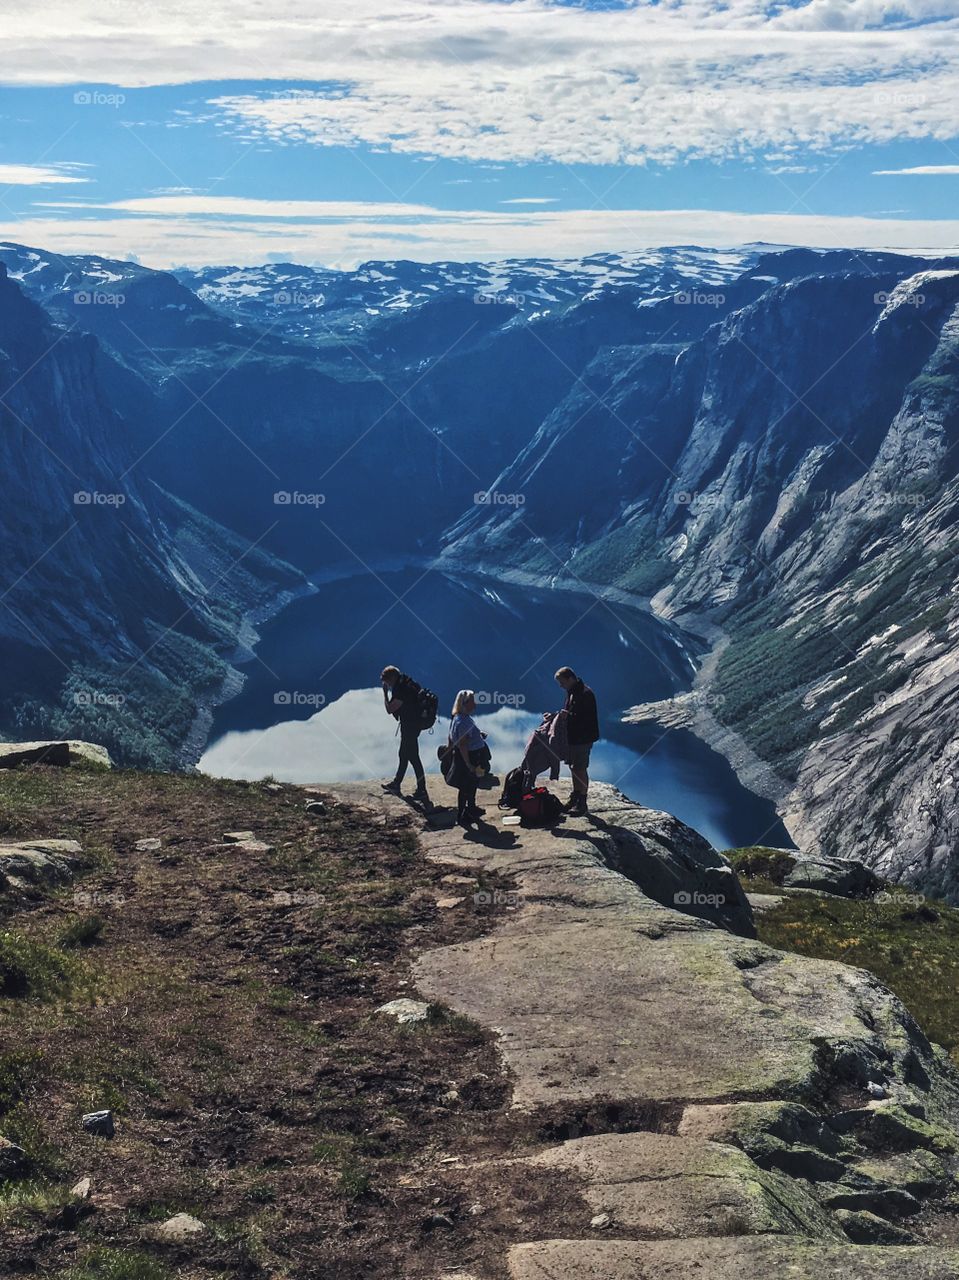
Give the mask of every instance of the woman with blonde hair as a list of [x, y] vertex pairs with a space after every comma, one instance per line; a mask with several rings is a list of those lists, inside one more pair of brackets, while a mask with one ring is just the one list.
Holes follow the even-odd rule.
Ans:
[[449, 746], [453, 757], [446, 775], [447, 782], [456, 787], [458, 793], [457, 824], [468, 828], [482, 816], [482, 811], [477, 807], [475, 799], [481, 768], [479, 762], [485, 754], [484, 736], [472, 718], [476, 707], [475, 693], [471, 690], [463, 689], [458, 692], [452, 708]]

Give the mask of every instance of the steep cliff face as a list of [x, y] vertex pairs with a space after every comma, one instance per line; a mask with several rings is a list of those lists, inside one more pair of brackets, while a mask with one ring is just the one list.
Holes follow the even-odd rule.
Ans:
[[268, 558], [135, 474], [137, 452], [126, 423], [115, 413], [104, 390], [105, 357], [94, 338], [56, 327], [4, 274], [0, 280], [0, 452], [8, 497], [0, 514], [4, 588], [0, 618], [0, 645], [8, 677], [0, 710], [0, 728], [10, 735], [89, 736], [95, 729], [119, 761], [172, 764], [201, 707], [216, 695], [230, 670], [220, 654], [235, 647], [245, 617], [304, 585], [296, 571]]
[[659, 344], [604, 351], [495, 487], [524, 497], [504, 512], [469, 513], [449, 534], [449, 553], [649, 592], [661, 614], [711, 629], [720, 644], [701, 689], [713, 696], [697, 727], [718, 742], [724, 726], [744, 738], [737, 764], [759, 755], [750, 779], [784, 806], [794, 836], [806, 846], [864, 857], [885, 872], [954, 896], [957, 890], [954, 758], [956, 611], [953, 599], [956, 513], [959, 271], [952, 262], [917, 270], [915, 261], [843, 260], [834, 272], [826, 254], [815, 273], [771, 285], [757, 300], [720, 318], [699, 340], [676, 349]]

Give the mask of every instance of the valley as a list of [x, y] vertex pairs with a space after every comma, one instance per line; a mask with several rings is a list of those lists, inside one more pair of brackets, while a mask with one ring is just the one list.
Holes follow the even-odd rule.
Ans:
[[[212, 712], [216, 735], [272, 726], [229, 719], [249, 703], [221, 701], [259, 666], [247, 660], [259, 620], [316, 584], [311, 625], [337, 637], [336, 590], [324, 612], [324, 574], [361, 571], [388, 556], [432, 564], [448, 579], [463, 574], [568, 587], [581, 615], [595, 604], [583, 584], [612, 601], [644, 600], [663, 624], [688, 634], [697, 661], [712, 651], [684, 725], [727, 754], [756, 800], [727, 771], [726, 809], [776, 804], [790, 837], [808, 850], [862, 857], [885, 875], [954, 899], [957, 889], [956, 771], [955, 565], [959, 262], [881, 253], [748, 247], [734, 253], [685, 248], [557, 263], [455, 264], [376, 263], [347, 274], [280, 265], [173, 272], [3, 245], [5, 314], [32, 315], [34, 347], [7, 345], [13, 388], [2, 404], [34, 433], [19, 436], [39, 459], [21, 490], [36, 497], [10, 513], [9, 610], [31, 606], [33, 636], [5, 617], [4, 651], [17, 673], [0, 725], [7, 736], [93, 736], [130, 764], [194, 759]], [[614, 732], [658, 738], [665, 722], [657, 706], [683, 689], [658, 690], [635, 653], [636, 680], [607, 699], [633, 721]], [[120, 493], [124, 504], [77, 513], [58, 465], [44, 451], [54, 450], [90, 492]], [[47, 387], [30, 363], [51, 344], [81, 363]], [[100, 541], [67, 569], [74, 533]], [[73, 696], [89, 688], [101, 696], [94, 715]], [[97, 291], [124, 298], [118, 306], [91, 302]], [[685, 757], [685, 774], [719, 775]], [[372, 685], [356, 677], [333, 697]], [[489, 683], [509, 683], [507, 663]]]

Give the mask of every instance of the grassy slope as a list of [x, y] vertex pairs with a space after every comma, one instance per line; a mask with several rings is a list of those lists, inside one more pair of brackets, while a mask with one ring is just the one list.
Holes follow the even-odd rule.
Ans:
[[[408, 825], [341, 808], [320, 819], [305, 815], [302, 791], [194, 777], [38, 767], [0, 774], [0, 838], [72, 837], [82, 841], [90, 866], [74, 885], [13, 908], [0, 892], [0, 979], [14, 975], [0, 999], [0, 1132], [25, 1146], [35, 1163], [31, 1178], [0, 1184], [0, 1275], [47, 1273], [73, 1280], [201, 1280], [336, 1274], [338, 1280], [467, 1269], [469, 1260], [504, 1249], [501, 1231], [552, 1229], [538, 1195], [506, 1197], [503, 1221], [470, 1218], [466, 1203], [443, 1198], [436, 1179], [444, 1153], [476, 1158], [501, 1150], [509, 1088], [489, 1040], [468, 1022], [443, 1014], [421, 1029], [403, 1029], [373, 1010], [404, 992], [410, 956], [428, 947], [482, 933], [503, 907], [474, 907], [469, 885], [460, 908], [437, 910], [435, 889], [444, 870], [427, 864]], [[183, 1256], [149, 1242], [148, 1225], [182, 1211], [199, 1215], [211, 1230]], [[117, 1113], [117, 1135], [111, 1142], [82, 1132], [80, 1114], [104, 1106]], [[272, 853], [242, 853], [220, 844], [222, 831], [249, 828], [275, 847]], [[93, 1178], [92, 1213], [79, 1212], [68, 1191], [84, 1175]], [[428, 1218], [442, 1209], [457, 1227], [429, 1230]], [[136, 852], [140, 837], [160, 837], [160, 851]]]
[[[959, 910], [893, 884], [872, 900], [857, 900], [807, 893], [787, 895], [779, 907], [755, 915], [759, 939], [780, 949], [852, 965], [872, 971], [901, 999], [928, 1037], [948, 1049], [959, 1065]], [[780, 894], [775, 855], [764, 860], [761, 850], [732, 850], [726, 854], [737, 867], [745, 861], [756, 874], [740, 876], [746, 892]]]

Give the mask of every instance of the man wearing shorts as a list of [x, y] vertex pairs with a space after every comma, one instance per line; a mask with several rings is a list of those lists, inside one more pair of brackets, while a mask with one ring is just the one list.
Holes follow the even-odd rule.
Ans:
[[573, 816], [582, 816], [588, 812], [587, 803], [589, 780], [588, 769], [592, 745], [600, 738], [597, 705], [594, 691], [569, 667], [561, 667], [555, 674], [556, 681], [566, 692], [565, 710], [567, 722], [567, 739], [569, 751], [569, 761], [572, 777], [572, 794], [565, 808]]

